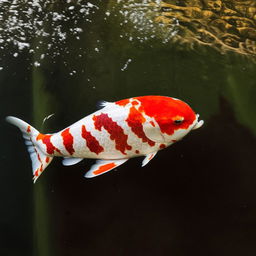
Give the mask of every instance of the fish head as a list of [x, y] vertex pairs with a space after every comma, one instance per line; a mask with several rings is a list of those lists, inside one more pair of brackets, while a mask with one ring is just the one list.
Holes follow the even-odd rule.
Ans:
[[[159, 136], [153, 136], [156, 138], [159, 137], [159, 140], [152, 139], [155, 141], [163, 140], [167, 143], [172, 143], [181, 139], [191, 131], [191, 130], [199, 128], [203, 125], [203, 120], [199, 121], [199, 115], [196, 114], [189, 105], [181, 100], [175, 98], [164, 96], [143, 96], [134, 98], [139, 102], [139, 111], [155, 121], [157, 125], [155, 125], [155, 135], [157, 135], [156, 132], [157, 130]], [[126, 104], [127, 100], [120, 102]], [[147, 134], [152, 135], [149, 131]]]
[[172, 143], [182, 139], [185, 136], [191, 131], [200, 128], [204, 124], [204, 120], [199, 120], [199, 114], [195, 114], [195, 113], [189, 105], [182, 101], [174, 98], [170, 99], [171, 104], [168, 105], [168, 109], [165, 114], [158, 122], [165, 141]]

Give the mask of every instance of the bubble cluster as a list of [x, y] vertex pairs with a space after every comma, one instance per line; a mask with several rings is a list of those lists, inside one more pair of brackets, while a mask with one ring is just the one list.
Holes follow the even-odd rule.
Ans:
[[124, 1], [118, 0], [106, 13], [106, 15], [109, 16], [114, 13], [118, 13], [121, 17], [119, 25], [122, 27], [124, 32], [120, 34], [120, 37], [128, 40], [129, 41], [135, 41], [143, 43], [155, 38], [160, 39], [162, 43], [166, 43], [170, 41], [178, 32], [179, 28], [179, 22], [177, 18], [174, 18], [172, 24], [166, 26], [165, 24], [157, 23], [156, 24], [155, 20], [159, 15], [159, 11], [161, 8], [159, 0], [145, 0], [141, 1], [137, 0], [130, 0]]
[[40, 60], [44, 59], [46, 55], [53, 57], [59, 55], [64, 51], [63, 47], [66, 41], [71, 38], [76, 40], [80, 40], [80, 35], [84, 30], [79, 26], [79, 22], [91, 22], [90, 15], [96, 12], [99, 8], [97, 5], [87, 1], [80, 0], [74, 1], [68, 0], [64, 2], [52, 0], [0, 0], [0, 51], [2, 52], [2, 56], [7, 54], [17, 57], [21, 51], [26, 51], [30, 54], [35, 56], [35, 52], [40, 52], [40, 56], [32, 63], [35, 67], [40, 67]]
[[[176, 18], [172, 24], [167, 27], [154, 21], [160, 7], [160, 0], [113, 0], [106, 4], [101, 0], [67, 0], [63, 1], [59, 0], [0, 0], [0, 72], [6, 67], [1, 62], [5, 56], [18, 59], [24, 51], [31, 60], [30, 67], [41, 68], [43, 60], [50, 60], [54, 63], [56, 57], [66, 54], [72, 54], [72, 50], [73, 42], [81, 40], [82, 36], [94, 33], [92, 25], [99, 22], [113, 22], [119, 38], [124, 40], [128, 44], [134, 42], [144, 43], [155, 38], [160, 39], [164, 43], [168, 42], [177, 32], [179, 27], [179, 22]], [[89, 50], [86, 43], [79, 46], [76, 50], [77, 58], [81, 58], [89, 53], [100, 55], [102, 49], [100, 40], [95, 33], [93, 47]], [[68, 60], [63, 60], [64, 66], [70, 66], [70, 77], [76, 74]], [[129, 62], [124, 65], [123, 70], [127, 69]], [[91, 27], [89, 32], [84, 30], [90, 25]], [[103, 11], [99, 12], [102, 8], [106, 8]]]

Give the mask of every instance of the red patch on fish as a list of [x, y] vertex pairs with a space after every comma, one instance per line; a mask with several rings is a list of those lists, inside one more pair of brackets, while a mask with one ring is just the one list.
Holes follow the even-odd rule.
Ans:
[[109, 164], [101, 165], [97, 170], [93, 171], [93, 174], [98, 175], [103, 173], [109, 170], [114, 168], [115, 167], [116, 167], [115, 163], [107, 163]]
[[151, 159], [155, 156], [154, 155], [153, 153], [149, 158], [148, 160], [151, 161], [149, 160], [153, 160]]
[[127, 124], [131, 127], [131, 129], [138, 137], [142, 139], [143, 142], [147, 142], [150, 146], [154, 146], [155, 144], [155, 142], [151, 140], [147, 137], [146, 136], [143, 130], [143, 124], [146, 120], [143, 116], [135, 107], [131, 107], [130, 110], [128, 118], [126, 120]]
[[42, 161], [36, 147], [34, 147], [35, 152], [37, 156], [39, 162], [42, 163]]
[[131, 146], [127, 144], [128, 135], [124, 134], [123, 128], [121, 127], [115, 122], [106, 114], [103, 113], [97, 116], [93, 116], [94, 126], [95, 124], [95, 129], [101, 131], [102, 127], [110, 134], [110, 139], [115, 141], [116, 146], [115, 147], [116, 149], [120, 151], [125, 155], [126, 155], [125, 150], [131, 150], [132, 148]]
[[128, 99], [123, 99], [125, 100], [121, 100], [114, 103], [121, 106], [127, 106], [125, 105], [129, 104], [130, 100]]
[[50, 140], [52, 136], [53, 135], [49, 135], [39, 134], [38, 135], [36, 139], [38, 140], [42, 140], [42, 142], [46, 145], [46, 149], [47, 153], [52, 155], [53, 153], [54, 155], [54, 151], [55, 151], [59, 153], [61, 153], [60, 150], [53, 145]]
[[42, 163], [42, 161], [38, 152], [35, 150], [37, 155], [38, 160]]
[[132, 105], [135, 106], [139, 104], [138, 101], [132, 101]]
[[155, 123], [152, 121], [150, 121], [150, 124], [154, 127], [155, 127]]
[[[162, 96], [144, 96], [142, 97], [136, 97], [135, 99], [139, 100], [141, 103], [139, 110], [150, 117], [154, 117], [160, 128], [161, 132], [171, 135], [173, 134], [175, 130], [182, 129], [186, 129], [192, 124], [196, 117], [195, 114], [188, 105], [180, 100], [168, 97]], [[174, 116], [180, 116], [184, 117], [184, 122], [179, 125], [174, 124], [172, 118]]]
[[43, 165], [41, 164], [39, 168], [35, 171], [34, 176], [38, 177], [39, 176], [39, 172], [42, 172], [43, 170]]
[[90, 150], [90, 151], [95, 153], [98, 154], [104, 151], [104, 149], [99, 143], [95, 137], [91, 135], [91, 133], [87, 131], [85, 125], [82, 125], [82, 137], [86, 140], [86, 144], [87, 146]]
[[28, 125], [27, 130], [28, 133], [32, 132], [31, 131], [31, 127], [32, 126]]
[[61, 135], [63, 139], [63, 143], [66, 149], [69, 153], [71, 156], [75, 151], [73, 147], [73, 137], [70, 132], [69, 130], [71, 129], [68, 128], [64, 130], [61, 134]]
[[166, 147], [166, 145], [164, 144], [162, 144], [158, 147], [161, 149], [167, 148]]
[[47, 156], [45, 160], [47, 164], [48, 162], [49, 164], [50, 158], [48, 156]]

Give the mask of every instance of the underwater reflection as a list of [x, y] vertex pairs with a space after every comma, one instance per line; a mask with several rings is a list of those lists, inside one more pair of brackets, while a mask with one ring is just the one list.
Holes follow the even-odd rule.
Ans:
[[[134, 22], [135, 26], [139, 26], [138, 23], [142, 21], [138, 14], [139, 12], [155, 23], [162, 24], [162, 31], [158, 33], [158, 37], [167, 38], [172, 43], [176, 42], [184, 47], [192, 48], [196, 46], [208, 46], [224, 53], [229, 51], [248, 56], [255, 56], [256, 50], [256, 24], [255, 20], [256, 14], [256, 1], [250, 1], [214, 0], [198, 0], [188, 1], [184, 0], [178, 1], [171, 0], [161, 1], [148, 1], [143, 1], [143, 4], [138, 1], [128, 1], [130, 4], [124, 3], [127, 18]], [[152, 26], [150, 30], [155, 30]]]

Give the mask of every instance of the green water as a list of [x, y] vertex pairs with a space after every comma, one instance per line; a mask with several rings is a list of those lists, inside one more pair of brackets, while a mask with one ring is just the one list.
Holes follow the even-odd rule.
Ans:
[[[71, 37], [61, 43], [59, 54], [53, 58], [55, 50], [50, 50], [47, 58], [39, 59], [47, 50], [47, 38], [39, 38], [30, 43], [35, 52], [32, 56], [28, 51], [21, 52], [17, 58], [11, 56], [16, 47], [4, 49], [1, 61], [4, 69], [0, 71], [1, 123], [1, 166], [0, 255], [6, 255], [64, 256], [75, 255], [219, 255], [255, 255], [256, 221], [256, 139], [256, 100], [256, 63], [251, 59], [230, 53], [222, 54], [209, 47], [198, 47], [191, 51], [177, 44], [163, 43], [159, 37], [144, 41], [128, 40], [129, 36], [138, 36], [138, 32], [128, 26], [119, 26], [121, 15], [107, 17], [105, 13], [114, 2], [100, 1], [95, 14], [88, 15], [92, 22], [77, 21], [82, 30], [79, 41]], [[131, 97], [150, 94], [177, 97], [189, 103], [205, 122], [204, 126], [188, 135], [185, 139], [171, 147], [162, 151], [145, 167], [141, 168], [141, 158], [131, 159], [117, 170], [88, 181], [83, 175], [95, 161], [86, 160], [74, 166], [63, 167], [59, 158], [54, 160], [34, 186], [32, 182], [31, 163], [19, 131], [3, 121], [5, 116], [14, 115], [28, 122], [43, 132], [55, 132], [95, 111], [100, 100], [113, 101]], [[42, 120], [52, 113], [56, 114], [42, 125]], [[132, 34], [127, 37], [120, 37], [125, 31]], [[40, 60], [39, 67], [30, 64]], [[66, 22], [67, 29], [75, 24]]]

